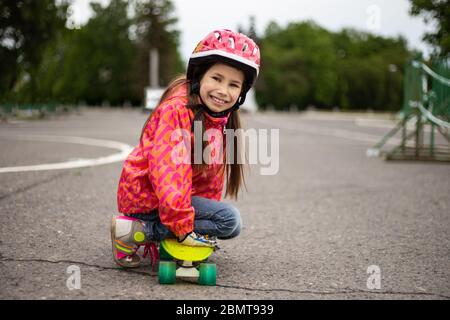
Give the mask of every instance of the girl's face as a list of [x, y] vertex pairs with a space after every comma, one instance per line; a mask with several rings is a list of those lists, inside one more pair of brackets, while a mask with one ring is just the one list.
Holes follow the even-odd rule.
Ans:
[[200, 82], [200, 95], [203, 101], [209, 109], [215, 112], [220, 112], [231, 108], [237, 101], [240, 95], [242, 89], [244, 78], [244, 73], [236, 68], [224, 64], [218, 63], [210, 67], [206, 73], [205, 73]]

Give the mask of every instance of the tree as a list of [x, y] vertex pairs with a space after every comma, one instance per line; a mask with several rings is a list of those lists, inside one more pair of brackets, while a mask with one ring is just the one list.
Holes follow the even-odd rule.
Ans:
[[336, 80], [334, 46], [331, 33], [320, 27], [311, 21], [300, 23], [291, 23], [283, 31], [275, 22], [268, 25], [265, 36], [261, 41], [262, 61], [263, 65], [259, 87], [257, 89], [257, 98], [260, 105], [273, 105], [278, 109], [287, 109], [294, 105], [301, 109], [306, 108], [308, 104], [323, 106], [331, 105], [336, 89]]
[[173, 15], [174, 7], [170, 0], [135, 0], [135, 31], [137, 51], [134, 67], [135, 81], [135, 88], [136, 92], [143, 93], [145, 87], [149, 85], [149, 55], [150, 49], [156, 49], [159, 54], [159, 85], [163, 86], [168, 84], [175, 75], [184, 71], [184, 67], [178, 51], [179, 41], [179, 32], [175, 28], [177, 18]]
[[137, 103], [139, 97], [133, 96], [131, 83], [132, 75], [132, 62], [135, 55], [135, 47], [129, 36], [129, 30], [132, 22], [127, 15], [128, 1], [120, 0], [112, 0], [105, 8], [98, 3], [91, 3], [94, 14], [87, 24], [78, 29], [69, 29], [51, 45], [47, 49], [45, 57], [40, 69], [40, 84], [39, 91], [44, 99], [50, 97], [61, 102], [72, 103], [84, 102], [97, 105], [102, 104], [120, 105], [127, 101]]
[[416, 16], [420, 15], [423, 16], [426, 23], [434, 22], [436, 25], [436, 31], [434, 32], [426, 33], [422, 39], [433, 46], [435, 50], [433, 54], [441, 57], [449, 57], [450, 47], [450, 0], [411, 0], [411, 5], [410, 14]]
[[258, 103], [263, 107], [272, 105], [279, 110], [288, 110], [294, 105], [301, 110], [311, 105], [321, 108], [329, 108], [338, 107], [344, 109], [398, 110], [401, 106], [403, 73], [402, 68], [412, 53], [407, 50], [407, 44], [405, 38], [386, 38], [351, 29], [345, 29], [336, 33], [330, 32], [310, 21], [299, 23], [291, 23], [284, 29], [273, 22], [269, 24], [261, 41], [262, 67], [259, 81], [255, 89]]
[[38, 81], [36, 77], [36, 72], [41, 62], [43, 54], [47, 45], [64, 29], [67, 18], [68, 1], [63, 0], [56, 2], [53, 0], [42, 0], [38, 1], [30, 0], [0, 0], [0, 98], [5, 99], [14, 99], [14, 91], [20, 90], [21, 86], [29, 85], [29, 93], [28, 100], [34, 102], [36, 98], [37, 92], [36, 88]]
[[[131, 85], [130, 87], [132, 61], [135, 54], [135, 48], [129, 37], [129, 29], [132, 23], [127, 15], [127, 1], [121, 0], [112, 0], [104, 9], [99, 3], [91, 3], [95, 16], [89, 20], [86, 26], [76, 33], [72, 56], [67, 57], [71, 64], [67, 66], [75, 85], [75, 90], [79, 90], [77, 99], [83, 99], [90, 104], [101, 104], [105, 102], [114, 105], [122, 104], [126, 100], [132, 100]], [[66, 79], [71, 83], [72, 79]]]
[[400, 37], [396, 39], [378, 36], [352, 29], [345, 29], [334, 34], [334, 40], [338, 62], [336, 66], [338, 77], [338, 86], [335, 99], [335, 104], [343, 109], [354, 109], [395, 110], [400, 107], [402, 96], [403, 66], [411, 54], [407, 49], [406, 39]]
[[246, 35], [251, 38], [251, 39], [257, 43], [259, 43], [259, 37], [256, 30], [256, 20], [255, 16], [251, 15], [249, 18], [249, 27], [250, 28], [246, 29], [240, 25], [238, 25], [238, 32], [242, 33]]
[[[183, 72], [183, 66], [178, 53], [178, 32], [174, 27], [173, 6], [169, 0], [152, 1], [136, 0], [132, 1], [118, 0], [110, 0], [107, 6], [103, 6], [95, 2], [91, 4], [94, 14], [86, 25], [72, 29], [65, 28], [64, 24], [58, 25], [60, 29], [42, 43], [43, 36], [38, 32], [29, 33], [29, 47], [37, 50], [19, 51], [19, 55], [14, 50], [17, 46], [12, 37], [11, 27], [4, 27], [1, 40], [2, 50], [12, 48], [1, 62], [0, 85], [9, 86], [14, 89], [21, 102], [32, 101], [74, 103], [82, 101], [92, 105], [104, 104], [121, 105], [125, 103], [140, 104], [143, 97], [144, 87], [148, 85], [148, 49], [155, 46], [160, 52], [161, 85], [165, 84], [178, 72]], [[30, 12], [40, 12], [35, 8], [47, 2], [49, 8], [54, 8], [54, 0], [38, 1], [25, 0], [8, 2], [9, 7], [1, 7], [1, 26], [10, 26], [2, 20], [4, 16], [16, 23], [21, 16], [12, 13], [14, 8], [28, 12], [24, 21], [30, 21]], [[39, 25], [54, 20], [51, 16], [40, 20], [36, 16], [33, 21], [40, 26], [36, 29], [45, 33], [45, 28]], [[39, 58], [34, 60], [29, 68], [23, 52], [35, 54], [39, 52]], [[10, 65], [12, 61], [16, 61], [17, 73]], [[23, 29], [29, 28], [35, 30], [24, 22]], [[2, 72], [5, 68], [12, 68], [8, 72]]]

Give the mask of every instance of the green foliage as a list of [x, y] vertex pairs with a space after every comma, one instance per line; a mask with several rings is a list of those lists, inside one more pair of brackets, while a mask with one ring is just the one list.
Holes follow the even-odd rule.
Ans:
[[174, 8], [172, 2], [168, 0], [152, 0], [150, 1], [136, 1], [135, 9], [136, 13], [135, 22], [135, 31], [137, 52], [134, 67], [134, 89], [142, 94], [144, 87], [149, 86], [149, 72], [150, 68], [149, 63], [149, 53], [150, 49], [157, 49], [159, 53], [159, 86], [166, 86], [174, 76], [180, 73], [184, 72], [184, 66], [178, 50], [179, 44], [179, 33], [174, 27], [178, 19], [173, 16]]
[[287, 110], [295, 106], [301, 110], [313, 105], [320, 108], [365, 109], [383, 110], [388, 109], [394, 110], [400, 108], [402, 93], [402, 67], [410, 55], [405, 40], [400, 37], [396, 39], [380, 37], [350, 29], [346, 29], [336, 33], [329, 32], [311, 21], [299, 23], [291, 23], [284, 30], [275, 23], [269, 24], [261, 41], [262, 63], [262, 73], [256, 88], [258, 101], [261, 106], [271, 105], [280, 110]]
[[426, 23], [434, 23], [437, 29], [433, 32], [426, 33], [423, 39], [435, 48], [434, 55], [441, 57], [448, 57], [450, 52], [450, 0], [410, 0], [411, 4], [410, 13], [415, 16], [422, 15]]
[[[171, 17], [173, 7], [170, 0], [145, 1], [137, 0], [130, 2], [123, 0], [112, 0], [104, 7], [98, 3], [91, 3], [94, 14], [87, 24], [79, 28], [69, 29], [65, 28], [63, 23], [50, 41], [44, 42], [41, 47], [37, 46], [40, 51], [39, 58], [24, 64], [23, 58], [16, 58], [29, 51], [20, 49], [17, 55], [11, 54], [9, 59], [17, 62], [18, 69], [16, 78], [25, 80], [15, 81], [16, 85], [5, 88], [4, 92], [12, 92], [12, 87], [16, 89], [17, 102], [37, 101], [44, 102], [56, 101], [64, 103], [86, 103], [92, 105], [103, 105], [141, 104], [143, 97], [144, 87], [148, 85], [148, 55], [150, 47], [158, 48], [160, 55], [161, 86], [165, 84], [177, 73], [183, 71], [183, 66], [177, 50], [178, 46], [178, 31], [174, 30], [175, 18]], [[41, 17], [43, 25], [50, 24], [60, 12], [47, 12]], [[39, 1], [22, 1], [21, 10], [35, 10]], [[10, 71], [1, 79], [1, 83], [10, 83], [14, 73]], [[41, 38], [35, 34], [30, 34], [32, 46]], [[4, 30], [8, 30], [10, 23], [5, 23]], [[7, 93], [1, 96], [8, 98]], [[37, 24], [41, 23], [35, 18]], [[46, 3], [54, 3], [50, 0]]]
[[[85, 26], [72, 29], [65, 28], [69, 0], [0, 0], [0, 101], [28, 103], [47, 102], [80, 103], [120, 105], [125, 103], [142, 104], [144, 88], [149, 85], [149, 50], [156, 47], [160, 56], [160, 85], [165, 86], [176, 74], [185, 71], [178, 51], [179, 43], [179, 33], [175, 27], [176, 21], [172, 0], [111, 0], [105, 8], [97, 3], [91, 3], [94, 15]], [[304, 109], [311, 105], [322, 108], [398, 110], [402, 102], [403, 80], [403, 65], [415, 53], [408, 51], [405, 38], [387, 38], [347, 28], [339, 32], [331, 32], [312, 22], [292, 23], [283, 28], [273, 22], [268, 25], [262, 38], [256, 34], [255, 18], [251, 16], [249, 30], [243, 32], [252, 36], [261, 47], [262, 59], [261, 74], [256, 85], [256, 97], [262, 108], [271, 105], [280, 110], [287, 110], [295, 106], [299, 109]], [[449, 11], [448, 0], [412, 0], [411, 14], [423, 15], [438, 22], [437, 32], [426, 36], [428, 40], [439, 48], [439, 55], [448, 54], [450, 44], [449, 35]]]
[[122, 104], [125, 99], [129, 100], [133, 98], [130, 88], [130, 68], [135, 49], [127, 34], [131, 23], [127, 16], [127, 5], [124, 1], [114, 0], [105, 8], [96, 3], [92, 4], [95, 16], [81, 29], [66, 30], [56, 43], [47, 48], [45, 59], [41, 65], [38, 76], [41, 81], [40, 92], [43, 98], [52, 97], [64, 102], [71, 102], [76, 103], [81, 100], [89, 104], [101, 104], [106, 101], [111, 104]]
[[21, 95], [21, 99], [27, 102], [34, 102], [38, 93], [37, 87], [38, 81], [36, 73], [45, 51], [48, 44], [52, 42], [64, 28], [66, 22], [68, 5], [67, 1], [58, 1], [57, 5], [54, 0], [42, 0], [38, 1], [30, 0], [0, 0], [0, 100], [17, 100], [18, 92], [21, 91], [23, 86], [29, 86], [26, 94]]
[[382, 37], [347, 29], [335, 34], [335, 47], [338, 58], [337, 71], [339, 82], [339, 88], [337, 92], [337, 98], [334, 103], [344, 109], [396, 110], [400, 109], [403, 89], [403, 66], [411, 55], [407, 48], [406, 40], [400, 37], [396, 39]]
[[281, 30], [276, 24], [269, 25], [265, 36], [261, 41], [263, 67], [262, 82], [259, 86], [268, 94], [260, 94], [260, 101], [261, 105], [272, 104], [278, 109], [286, 109], [293, 105], [303, 107], [310, 103], [321, 105], [331, 104], [335, 91], [337, 78], [334, 71], [335, 59], [333, 55], [333, 41], [330, 33], [312, 22], [289, 24], [285, 30]]
[[89, 104], [101, 104], [105, 101], [114, 105], [123, 103], [127, 99], [132, 99], [130, 87], [130, 70], [132, 59], [135, 53], [135, 49], [127, 34], [131, 24], [127, 16], [127, 3], [120, 0], [112, 0], [106, 8], [102, 8], [99, 4], [92, 4], [95, 15], [83, 28], [69, 32], [68, 39], [67, 54], [64, 60], [64, 76], [61, 82], [59, 90], [67, 92], [67, 97], [73, 101], [83, 99]]

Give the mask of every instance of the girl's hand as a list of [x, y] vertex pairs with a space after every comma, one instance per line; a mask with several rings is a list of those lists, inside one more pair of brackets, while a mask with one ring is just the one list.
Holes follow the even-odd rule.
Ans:
[[189, 246], [194, 246], [213, 247], [213, 248], [217, 247], [217, 241], [214, 239], [212, 239], [207, 236], [200, 235], [194, 232], [191, 232], [191, 233], [181, 236], [178, 238], [178, 242], [181, 244]]

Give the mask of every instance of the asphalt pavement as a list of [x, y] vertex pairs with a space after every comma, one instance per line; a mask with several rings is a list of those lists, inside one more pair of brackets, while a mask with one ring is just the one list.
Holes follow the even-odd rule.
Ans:
[[[324, 113], [266, 113], [244, 114], [243, 122], [246, 129], [253, 128], [259, 141], [257, 163], [250, 165], [246, 180], [247, 190], [235, 201], [227, 200], [240, 209], [243, 220], [243, 228], [240, 237], [221, 242], [221, 248], [210, 259], [218, 265], [217, 287], [198, 286], [194, 280], [182, 280], [173, 285], [159, 285], [157, 275], [146, 262], [139, 269], [125, 270], [116, 265], [112, 259], [109, 229], [111, 217], [117, 214], [116, 192], [122, 164], [111, 157], [127, 151], [127, 147], [136, 145], [147, 114], [135, 109], [104, 109], [98, 108], [43, 120], [0, 123], [0, 299], [324, 299], [450, 299], [450, 167], [448, 163], [400, 161], [390, 162], [366, 156], [366, 150], [374, 145], [396, 123], [387, 115]], [[88, 159], [91, 166], [36, 171], [41, 164], [64, 163], [79, 164]], [[1, 172], [13, 167], [23, 167], [15, 172]], [[95, 163], [92, 159], [105, 159], [105, 164]], [[265, 134], [270, 142], [264, 149]]]

